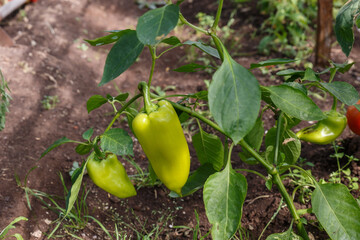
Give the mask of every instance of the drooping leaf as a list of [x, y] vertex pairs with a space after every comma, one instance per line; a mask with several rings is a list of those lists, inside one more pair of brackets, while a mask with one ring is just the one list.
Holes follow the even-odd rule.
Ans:
[[206, 163], [211, 163], [216, 171], [219, 171], [223, 167], [224, 149], [223, 145], [219, 137], [215, 135], [207, 133], [200, 128], [199, 132], [193, 136], [192, 140], [198, 159], [202, 165]]
[[348, 72], [355, 63], [356, 62], [347, 63], [343, 63], [341, 64], [332, 62], [332, 65], [333, 63], [335, 69], [339, 72], [344, 74], [344, 73]]
[[25, 217], [20, 216], [20, 217], [15, 218], [12, 222], [5, 227], [0, 233], [0, 239], [5, 239], [5, 237], [10, 229], [14, 228], [14, 224], [15, 224], [20, 221], [27, 221], [29, 220]]
[[252, 63], [250, 66], [249, 70], [250, 70], [261, 67], [276, 65], [286, 64], [295, 62], [298, 60], [290, 59], [285, 59], [278, 58], [274, 59], [270, 59], [263, 61], [262, 61], [258, 63]]
[[109, 82], [117, 77], [130, 67], [136, 60], [142, 51], [145, 46], [137, 39], [136, 31], [132, 30], [124, 30], [124, 32], [120, 39], [117, 41], [111, 49], [107, 57], [105, 64], [104, 71], [101, 82], [98, 84], [101, 86]]
[[342, 7], [339, 11], [336, 17], [335, 26], [335, 33], [337, 40], [346, 56], [349, 56], [353, 46], [354, 40], [353, 27], [355, 23], [355, 16], [359, 13], [360, 1], [356, 0], [350, 0], [344, 5]]
[[208, 94], [210, 111], [218, 124], [232, 139], [236, 143], [246, 136], [253, 126], [259, 113], [261, 95], [259, 83], [252, 73], [251, 73], [245, 68], [233, 60], [224, 47], [223, 46], [224, 57], [224, 61], [219, 69], [214, 73], [212, 81], [210, 85]]
[[334, 82], [329, 83], [321, 82], [320, 84], [332, 94], [339, 100], [345, 104], [349, 106], [353, 105], [357, 102], [359, 98], [359, 94], [357, 90], [350, 84], [346, 82], [332, 81]]
[[347, 240], [360, 239], [360, 206], [351, 194], [346, 186], [342, 184], [332, 184], [328, 183], [326, 184], [316, 184], [316, 188], [312, 195], [311, 200], [313, 212], [332, 240]]
[[118, 41], [121, 37], [122, 35], [126, 33], [126, 30], [121, 30], [123, 31], [114, 31], [109, 34], [106, 36], [101, 37], [91, 40], [85, 40], [87, 39], [83, 40], [87, 42], [92, 46], [100, 46], [113, 43], [114, 42]]
[[65, 137], [64, 137], [62, 138], [61, 138], [57, 140], [49, 147], [41, 154], [40, 159], [43, 157], [52, 150], [57, 147], [63, 144], [67, 143], [71, 143], [76, 142]]
[[302, 78], [304, 76], [305, 72], [306, 71], [299, 70], [289, 69], [285, 69], [287, 70], [282, 70], [276, 73], [276, 75], [281, 76], [291, 76], [295, 75]]
[[179, 8], [176, 4], [171, 4], [163, 7], [151, 10], [147, 12], [138, 19], [137, 27], [136, 30], [138, 38], [143, 45], [154, 45], [158, 43], [163, 40], [163, 39], [169, 32], [175, 28], [178, 22], [179, 16]]
[[72, 185], [70, 190], [66, 198], [66, 210], [64, 218], [69, 214], [76, 200], [81, 187], [82, 181], [86, 168], [87, 163], [90, 156], [92, 156], [93, 155], [89, 155], [88, 159], [85, 162], [81, 167], [79, 170], [76, 170], [71, 178], [72, 182]]
[[133, 156], [133, 142], [131, 138], [128, 133], [124, 130], [119, 128], [114, 128], [109, 130], [102, 135], [101, 136], [101, 141], [100, 145], [103, 150], [105, 151], [109, 151], [115, 154], [120, 156], [129, 155]]
[[214, 48], [201, 42], [202, 41], [193, 41], [189, 40], [183, 43], [185, 45], [190, 45], [194, 46], [198, 48], [209, 55], [217, 58], [220, 59], [220, 56], [217, 50], [217, 49]]
[[232, 169], [230, 161], [223, 170], [212, 175], [208, 178], [204, 186], [203, 195], [206, 213], [209, 221], [212, 225], [211, 235], [214, 240], [230, 239], [239, 227], [242, 215], [242, 209], [245, 199], [247, 191], [247, 182], [245, 177]]
[[277, 86], [272, 86], [266, 89], [270, 92], [270, 97], [274, 104], [281, 110], [290, 116], [295, 117], [299, 119], [308, 121], [315, 120], [320, 120], [326, 117], [321, 110], [312, 100], [312, 99], [305, 95], [302, 91], [286, 85], [281, 85]]

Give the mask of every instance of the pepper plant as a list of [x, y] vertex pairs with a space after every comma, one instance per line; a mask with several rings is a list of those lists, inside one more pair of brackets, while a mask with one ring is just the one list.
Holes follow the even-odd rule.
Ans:
[[[136, 30], [128, 29], [111, 31], [108, 35], [92, 40], [85, 40], [92, 46], [113, 44], [106, 61], [102, 78], [99, 86], [105, 85], [120, 75], [132, 65], [143, 51], [149, 51], [152, 61], [147, 82], [139, 82], [138, 93], [130, 99], [128, 93], [112, 96], [95, 95], [90, 97], [87, 103], [87, 109], [89, 113], [107, 103], [113, 105], [114, 115], [107, 127], [101, 135], [94, 136], [91, 128], [83, 134], [84, 142], [79, 142], [63, 137], [50, 146], [40, 157], [43, 157], [54, 148], [65, 143], [77, 143], [76, 151], [82, 155], [90, 154], [86, 161], [72, 175], [72, 186], [66, 201], [67, 213], [71, 210], [77, 197], [85, 171], [91, 162], [91, 177], [96, 175], [95, 161], [102, 163], [110, 153], [118, 156], [133, 155], [133, 143], [131, 135], [137, 138], [149, 160], [149, 170], [152, 176], [156, 175], [172, 191], [169, 197], [183, 197], [203, 188], [203, 199], [208, 220], [212, 225], [211, 234], [213, 239], [230, 239], [240, 226], [243, 206], [246, 197], [248, 185], [246, 178], [233, 167], [234, 162], [242, 161], [248, 164], [260, 164], [267, 171], [268, 177], [256, 172], [266, 181], [266, 187], [271, 189], [272, 185], [276, 186], [288, 208], [295, 226], [289, 226], [289, 230], [284, 233], [272, 234], [268, 239], [288, 239], [292, 236], [301, 239], [309, 239], [304, 223], [302, 214], [309, 213], [314, 214], [331, 239], [360, 239], [360, 207], [345, 185], [317, 181], [312, 175], [297, 164], [301, 153], [301, 139], [318, 144], [326, 144], [334, 142], [344, 129], [347, 120], [340, 111], [339, 102], [360, 109], [356, 103], [359, 99], [359, 94], [351, 84], [333, 79], [337, 73], [345, 73], [354, 63], [331, 63], [330, 67], [321, 72], [317, 72], [310, 68], [303, 70], [286, 69], [278, 72], [277, 76], [283, 80], [280, 85], [262, 86], [251, 71], [255, 69], [273, 65], [283, 65], [297, 61], [289, 59], [271, 59], [253, 64], [247, 69], [235, 61], [216, 33], [220, 20], [224, 0], [218, 0], [218, 8], [212, 26], [206, 30], [188, 21], [180, 12], [182, 1], [174, 2], [167, 0], [165, 6], [150, 10], [138, 19]], [[150, 92], [157, 59], [164, 57], [180, 46], [194, 46], [219, 62], [207, 91], [160, 96]], [[346, 55], [349, 56], [354, 39], [352, 28], [360, 8], [360, 0], [350, 0], [342, 8], [337, 16], [335, 30], [338, 41]], [[296, 209], [293, 198], [288, 192], [284, 185], [282, 176], [293, 169], [307, 178], [306, 184], [313, 189], [310, 209]], [[189, 151], [178, 121], [189, 118], [195, 118], [199, 123], [199, 132], [192, 136], [192, 140], [200, 166], [189, 174]], [[195, 30], [200, 34], [212, 40], [212, 45], [206, 45], [201, 41], [182, 41], [174, 36], [168, 36], [179, 22]], [[334, 100], [331, 109], [322, 109], [308, 96], [318, 88]], [[276, 121], [274, 126], [265, 133], [262, 115], [265, 110], [272, 111]], [[214, 67], [190, 63], [181, 67], [182, 72], [192, 72]], [[293, 130], [302, 121], [319, 121], [315, 125], [296, 134]], [[122, 116], [129, 122], [130, 132], [112, 126]], [[143, 113], [139, 113], [131, 106], [137, 99], [143, 99], [144, 105]], [[207, 104], [212, 118], [205, 117], [198, 109], [199, 103]], [[127, 197], [135, 195], [124, 171], [121, 169], [121, 178], [126, 180], [127, 188], [132, 193], [118, 196]], [[238, 157], [232, 157], [232, 151], [236, 145], [241, 147], [241, 152]], [[214, 131], [205, 133], [201, 124], [209, 125]], [[104, 183], [101, 188], [111, 191]], [[170, 101], [177, 96], [178, 102]]]

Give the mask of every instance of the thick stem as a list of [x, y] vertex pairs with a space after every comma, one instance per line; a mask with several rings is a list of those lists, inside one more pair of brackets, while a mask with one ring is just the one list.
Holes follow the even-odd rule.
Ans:
[[278, 163], [278, 159], [280, 144], [280, 140], [281, 132], [283, 125], [283, 113], [281, 112], [279, 116], [277, 121], [276, 136], [275, 148], [274, 159], [274, 164], [277, 165]]
[[273, 179], [273, 181], [277, 186], [281, 194], [285, 201], [292, 216], [293, 217], [300, 235], [302, 235], [300, 236], [306, 240], [309, 240], [308, 234], [307, 233], [302, 222], [301, 221], [294, 204], [292, 199], [286, 190], [286, 189], [281, 180], [279, 173], [277, 172], [276, 174], [272, 175]]
[[157, 109], [157, 105], [151, 102], [149, 86], [148, 85], [146, 82], [140, 82], [138, 85], [138, 89], [142, 92], [144, 101], [144, 107], [147, 114], [149, 114]]

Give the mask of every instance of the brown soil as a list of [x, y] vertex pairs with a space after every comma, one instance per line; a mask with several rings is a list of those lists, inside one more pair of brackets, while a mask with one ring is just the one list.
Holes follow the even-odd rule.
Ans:
[[[104, 95], [108, 94], [115, 95], [120, 91], [134, 93], [138, 82], [147, 79], [150, 67], [149, 54], [145, 51], [131, 68], [111, 83], [98, 88], [109, 47], [88, 47], [82, 40], [96, 38], [106, 34], [104, 31], [132, 28], [136, 27], [136, 19], [144, 13], [147, 9], [139, 9], [134, 1], [118, 0], [40, 0], [36, 3], [27, 5], [0, 23], [1, 27], [7, 32], [14, 42], [13, 46], [0, 46], [0, 68], [9, 84], [12, 100], [5, 129], [0, 133], [0, 161], [1, 165], [0, 180], [0, 230], [18, 216], [26, 216], [30, 221], [18, 223], [12, 233], [18, 232], [26, 239], [44, 239], [55, 228], [58, 215], [42, 205], [38, 199], [30, 196], [31, 210], [28, 206], [25, 191], [17, 185], [14, 174], [23, 182], [27, 173], [34, 165], [38, 167], [29, 174], [26, 184], [29, 188], [38, 190], [54, 196], [64, 196], [64, 190], [60, 180], [59, 173], [64, 177], [65, 184], [69, 189], [71, 181], [68, 173], [75, 161], [80, 163], [84, 158], [76, 154], [72, 144], [64, 145], [51, 152], [41, 160], [37, 160], [42, 152], [56, 140], [64, 136], [81, 142], [81, 133], [94, 126], [95, 134], [100, 134], [111, 120], [111, 107], [104, 107], [88, 114], [86, 108], [86, 99], [95, 94]], [[114, 198], [95, 186], [85, 175], [86, 189], [91, 191], [86, 200], [90, 215], [96, 218], [113, 233], [116, 218], [121, 222], [119, 230], [132, 239], [136, 239], [136, 233], [126, 225], [134, 227], [143, 234], [152, 230], [156, 224], [164, 228], [158, 239], [192, 239], [192, 232], [184, 227], [176, 228], [172, 226], [187, 226], [193, 228], [197, 225], [195, 211], [199, 214], [199, 226], [203, 235], [211, 228], [206, 218], [201, 191], [181, 199], [173, 199], [168, 196], [169, 191], [162, 186], [140, 188], [136, 197], [124, 200]], [[281, 197], [277, 190], [268, 191], [262, 179], [255, 175], [244, 172], [248, 182], [248, 194], [243, 208], [242, 227], [247, 231], [250, 239], [257, 239], [263, 229], [278, 207]], [[159, 86], [176, 85], [176, 92], [183, 93], [195, 92], [205, 88], [204, 79], [210, 79], [208, 74], [180, 74], [168, 70], [180, 66], [186, 54], [183, 48], [175, 54], [168, 54], [157, 63], [153, 84]], [[305, 144], [302, 157], [316, 165], [310, 169], [317, 178], [327, 178], [329, 174], [337, 169], [336, 160], [328, 158], [333, 152], [331, 145], [317, 146]], [[251, 63], [266, 59], [267, 57], [255, 55], [256, 45], [250, 37], [242, 37], [241, 42], [243, 56], [235, 59], [246, 67]], [[283, 207], [265, 232], [262, 239], [274, 232], [282, 232], [289, 228], [291, 221], [288, 209]], [[253, 9], [240, 14], [243, 20], [236, 23], [237, 30], [249, 36], [261, 20], [250, 14], [257, 13]], [[201, 11], [211, 13], [217, 6], [203, 4], [208, 1], [184, 1], [184, 15], [195, 22], [194, 13]], [[360, 138], [355, 136], [347, 129], [342, 136], [345, 140], [342, 145], [346, 154], [360, 158]], [[96, 222], [90, 220], [83, 230], [78, 230], [76, 234], [84, 239], [105, 239], [106, 235]], [[360, 91], [360, 74], [357, 63], [351, 72], [337, 77], [352, 83]], [[45, 96], [58, 96], [60, 101], [52, 111], [44, 109], [41, 102]], [[306, 228], [313, 234], [315, 239], [326, 239], [326, 234], [310, 224], [313, 217], [308, 215], [309, 223]], [[135, 145], [135, 161], [146, 170], [147, 163], [139, 145]], [[340, 62], [345, 59], [339, 48], [335, 47], [332, 54], [334, 60]], [[262, 84], [274, 84], [267, 77], [255, 70], [256, 75]], [[234, 153], [233, 161], [235, 167], [248, 168]], [[353, 175], [359, 177], [360, 171], [358, 164], [353, 164], [351, 168]], [[350, 58], [359, 60], [359, 49], [355, 48]], [[197, 162], [195, 153], [190, 143], [193, 166]], [[136, 171], [126, 161], [126, 166], [130, 175]], [[180, 38], [186, 39], [188, 29], [182, 29]], [[225, 6], [224, 17], [231, 11], [231, 6]], [[65, 200], [56, 198], [61, 207], [65, 207]], [[265, 173], [258, 165], [249, 168]], [[127, 124], [123, 122], [116, 125], [128, 129]], [[265, 121], [271, 122], [270, 116], [266, 116]], [[60, 237], [60, 239], [75, 239], [72, 237]], [[304, 209], [308, 204], [297, 205]], [[355, 197], [359, 197], [359, 192], [353, 192]], [[290, 191], [293, 186], [286, 184]]]

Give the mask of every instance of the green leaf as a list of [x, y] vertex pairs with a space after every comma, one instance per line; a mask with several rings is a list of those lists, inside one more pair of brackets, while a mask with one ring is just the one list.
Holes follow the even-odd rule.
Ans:
[[288, 59], [274, 58], [276, 59], [270, 59], [263, 61], [262, 61], [258, 63], [252, 63], [250, 66], [249, 70], [250, 70], [261, 67], [276, 65], [292, 63], [297, 61], [298, 60]]
[[278, 233], [272, 234], [265, 239], [267, 240], [303, 240], [303, 238], [293, 232], [292, 229], [290, 229], [285, 232], [281, 233]]
[[[299, 139], [297, 138], [295, 133], [288, 129], [285, 130], [281, 132], [279, 149], [285, 156], [285, 157], [284, 161], [288, 164], [293, 164], [297, 161], [300, 156], [301, 152], [301, 143]], [[275, 127], [270, 129], [266, 135], [265, 140], [266, 147], [271, 146], [275, 147], [276, 137], [277, 127], [276, 129]]]
[[20, 221], [28, 221], [28, 219], [24, 217], [20, 216], [20, 217], [15, 218], [12, 222], [3, 229], [0, 233], [0, 239], [3, 239], [6, 235], [10, 229], [15, 228], [14, 225], [15, 224]]
[[209, 67], [207, 66], [206, 66], [194, 63], [189, 63], [191, 64], [187, 64], [175, 69], [173, 69], [173, 71], [180, 72], [195, 72], [206, 69], [207, 68]]
[[219, 137], [215, 135], [204, 132], [200, 127], [200, 131], [192, 137], [193, 146], [194, 146], [198, 159], [202, 165], [206, 163], [211, 163], [216, 171], [219, 171], [223, 167], [224, 149], [223, 145]]
[[220, 56], [217, 50], [217, 49], [214, 48], [201, 42], [202, 41], [191, 41], [189, 40], [183, 43], [185, 45], [190, 45], [194, 46], [198, 48], [209, 55], [217, 58], [220, 59]]
[[82, 134], [83, 139], [88, 140], [88, 142], [91, 138], [91, 135], [92, 137], [94, 130], [93, 132], [93, 128], [91, 128], [87, 130]]
[[301, 70], [287, 69], [285, 70], [283, 70], [276, 73], [276, 75], [281, 76], [294, 76], [294, 75], [302, 78], [304, 76], [305, 72]]
[[357, 0], [350, 0], [344, 5], [342, 7], [339, 11], [336, 17], [335, 26], [335, 33], [337, 40], [346, 56], [349, 56], [350, 52], [351, 52], [354, 41], [353, 27], [355, 22], [355, 17], [359, 12], [360, 2]]
[[77, 198], [79, 191], [81, 187], [83, 177], [85, 172], [86, 166], [88, 162], [88, 159], [94, 155], [92, 153], [87, 159], [80, 169], [81, 170], [76, 170], [72, 177], [71, 176], [72, 184], [71, 188], [66, 198], [66, 210], [65, 214], [63, 218], [65, 218], [70, 212]]
[[316, 184], [316, 188], [312, 195], [311, 200], [313, 212], [321, 224], [329, 235], [332, 240], [349, 240], [360, 239], [360, 207], [345, 185], [341, 184], [331, 184]]
[[319, 82], [320, 78], [319, 77], [314, 70], [310, 68], [306, 68], [304, 76], [302, 79], [303, 80], [314, 81]]
[[19, 234], [17, 233], [11, 236], [14, 237], [18, 240], [24, 240], [22, 236]]
[[[210, 175], [214, 174], [216, 171], [210, 163], [204, 163], [206, 164], [202, 165], [195, 170], [195, 172], [190, 175], [187, 181], [181, 190], [182, 194], [182, 197], [187, 196], [192, 194], [203, 187], [204, 184]], [[176, 193], [171, 191], [170, 196], [173, 197], [181, 197]]]
[[250, 132], [256, 120], [259, 113], [261, 96], [260, 87], [258, 82], [254, 75], [245, 68], [233, 60], [224, 47], [224, 61], [220, 67], [213, 76], [213, 79], [210, 85], [208, 94], [210, 111], [218, 124], [232, 139], [236, 143], [238, 142]]
[[177, 37], [173, 36], [171, 36], [171, 37], [163, 39], [161, 42], [162, 43], [163, 43], [173, 46], [181, 44], [181, 42]]
[[306, 95], [308, 94], [307, 89], [305, 86], [299, 83], [295, 82], [286, 82], [282, 84], [285, 85], [292, 87], [301, 91]]
[[212, 224], [212, 239], [217, 240], [230, 239], [234, 234], [238, 228], [241, 222], [242, 211], [243, 203], [244, 203], [247, 191], [247, 185], [246, 178], [232, 169], [230, 162], [229, 162], [223, 171], [214, 174], [209, 177], [205, 183], [203, 193], [203, 197], [205, 206], [206, 214], [210, 223]]
[[344, 74], [345, 73], [349, 71], [351, 67], [356, 63], [354, 62], [350, 63], [346, 63], [340, 64], [332, 62], [332, 65], [333, 63], [335, 69], [339, 72]]
[[318, 106], [307, 96], [300, 90], [294, 88], [286, 85], [281, 85], [277, 86], [271, 86], [266, 89], [271, 93], [270, 97], [274, 104], [281, 110], [287, 114], [291, 116], [305, 121], [318, 120], [324, 119], [326, 117]]
[[128, 98], [129, 94], [130, 93], [121, 93], [123, 94], [119, 94], [119, 95], [115, 97], [116, 100], [120, 102], [124, 101]]
[[114, 31], [109, 34], [109, 35], [98, 38], [91, 40], [85, 40], [87, 39], [83, 40], [87, 42], [91, 45], [94, 46], [100, 46], [108, 44], [110, 44], [119, 40], [126, 32], [126, 30], [121, 30], [123, 31]]
[[163, 7], [151, 10], [147, 12], [139, 18], [136, 30], [138, 38], [143, 45], [154, 45], [158, 43], [171, 31], [175, 28], [178, 22], [179, 16], [179, 6], [172, 4]]
[[[265, 131], [263, 124], [263, 122], [260, 117], [258, 117], [252, 130], [244, 137], [244, 141], [246, 141], [249, 145], [250, 146], [257, 151], [259, 151], [263, 140], [263, 138]], [[253, 164], [257, 164], [258, 162], [246, 149], [242, 149], [242, 151], [239, 155], [242, 161], [246, 163], [251, 165]]]
[[320, 83], [320, 84], [339, 100], [345, 104], [350, 106], [356, 104], [359, 98], [359, 94], [357, 90], [350, 84], [346, 82], [333, 81], [335, 82], [327, 83], [324, 82]]
[[41, 154], [40, 159], [43, 157], [52, 150], [57, 147], [63, 144], [67, 143], [71, 143], [76, 142], [65, 137], [64, 137], [62, 138], [61, 138], [57, 140], [49, 147]]
[[107, 57], [105, 64], [104, 71], [101, 82], [100, 81], [99, 87], [109, 82], [117, 77], [130, 67], [136, 60], [142, 51], [145, 46], [137, 39], [136, 31], [132, 30], [124, 30], [122, 37], [117, 41], [111, 49]]
[[83, 144], [78, 144], [75, 149], [76, 152], [81, 155], [85, 155], [89, 153], [92, 149], [93, 148], [92, 145], [85, 143]]
[[5, 117], [6, 115], [9, 111], [10, 100], [12, 99], [10, 95], [9, 94], [10, 90], [6, 81], [0, 69], [0, 131], [4, 129], [6, 120]]
[[207, 102], [208, 98], [208, 91], [204, 90], [202, 91], [200, 91], [191, 95], [191, 97], [201, 100], [206, 100]]
[[94, 110], [98, 108], [104, 104], [108, 102], [108, 100], [102, 96], [100, 95], [94, 95], [90, 97], [87, 102], [87, 109], [88, 113], [89, 113]]
[[120, 156], [129, 155], [133, 156], [133, 142], [131, 138], [128, 133], [124, 130], [119, 128], [113, 128], [104, 133], [101, 137], [101, 141], [100, 145], [103, 150], [105, 151], [109, 151], [115, 154]]

